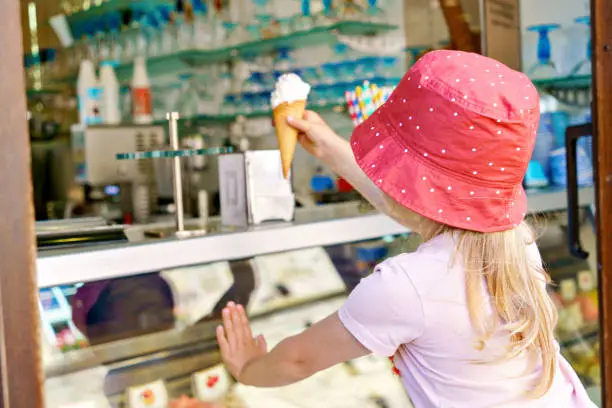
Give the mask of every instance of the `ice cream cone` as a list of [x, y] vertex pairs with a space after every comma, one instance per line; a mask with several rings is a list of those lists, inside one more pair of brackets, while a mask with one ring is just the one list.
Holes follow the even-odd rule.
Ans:
[[273, 113], [274, 120], [277, 138], [280, 150], [283, 173], [286, 180], [288, 177], [294, 155], [297, 142], [298, 131], [287, 123], [287, 117], [292, 116], [298, 118], [302, 118], [305, 111], [306, 104], [306, 100], [298, 100], [280, 104], [274, 108]]

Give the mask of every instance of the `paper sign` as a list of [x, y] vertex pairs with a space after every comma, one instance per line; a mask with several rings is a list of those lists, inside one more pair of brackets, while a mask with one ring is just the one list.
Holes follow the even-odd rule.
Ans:
[[169, 401], [167, 390], [163, 380], [158, 381], [140, 386], [132, 387], [127, 391], [127, 400], [129, 408], [167, 408]]
[[483, 41], [483, 54], [499, 61], [516, 70], [521, 70], [521, 40], [519, 18], [520, 4], [519, 0], [489, 0], [484, 2], [484, 7], [483, 14], [484, 20], [484, 24], [482, 37]]
[[219, 365], [209, 369], [198, 372], [194, 374], [192, 379], [193, 393], [199, 400], [206, 402], [214, 402], [222, 400], [230, 390], [231, 383], [230, 376], [223, 365]]

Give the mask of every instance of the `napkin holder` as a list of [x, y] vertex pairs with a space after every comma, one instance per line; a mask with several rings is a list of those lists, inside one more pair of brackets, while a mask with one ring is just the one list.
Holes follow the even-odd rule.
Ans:
[[295, 211], [295, 199], [290, 179], [283, 178], [280, 150], [258, 150], [219, 156], [219, 179], [221, 214], [221, 221], [224, 226], [244, 227], [250, 225], [257, 225], [267, 221], [293, 221]]

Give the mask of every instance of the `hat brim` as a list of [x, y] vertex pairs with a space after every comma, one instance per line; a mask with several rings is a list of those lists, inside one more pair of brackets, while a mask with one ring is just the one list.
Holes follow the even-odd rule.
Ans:
[[419, 153], [405, 141], [418, 136], [409, 129], [402, 129], [403, 137], [401, 143], [392, 125], [382, 121], [381, 112], [377, 112], [355, 129], [351, 138], [351, 146], [358, 165], [371, 180], [384, 192], [401, 205], [428, 219], [457, 228], [480, 232], [498, 232], [511, 229], [520, 224], [526, 215], [527, 207], [527, 198], [521, 184], [510, 188], [497, 188], [490, 186], [480, 186], [475, 182], [448, 169], [441, 168], [428, 158], [426, 153]]

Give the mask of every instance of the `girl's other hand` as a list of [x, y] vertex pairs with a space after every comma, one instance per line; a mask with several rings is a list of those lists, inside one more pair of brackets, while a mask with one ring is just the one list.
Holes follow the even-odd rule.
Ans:
[[222, 319], [223, 325], [218, 326], [216, 332], [223, 360], [228, 370], [237, 381], [241, 382], [244, 371], [248, 364], [267, 353], [267, 345], [263, 336], [253, 337], [248, 319], [243, 306], [229, 302], [227, 306], [222, 312]]
[[338, 155], [339, 142], [345, 142], [344, 139], [340, 138], [325, 122], [317, 113], [308, 110], [304, 114], [303, 118], [287, 117], [287, 123], [299, 131], [298, 140], [305, 150], [328, 165], [332, 166]]

